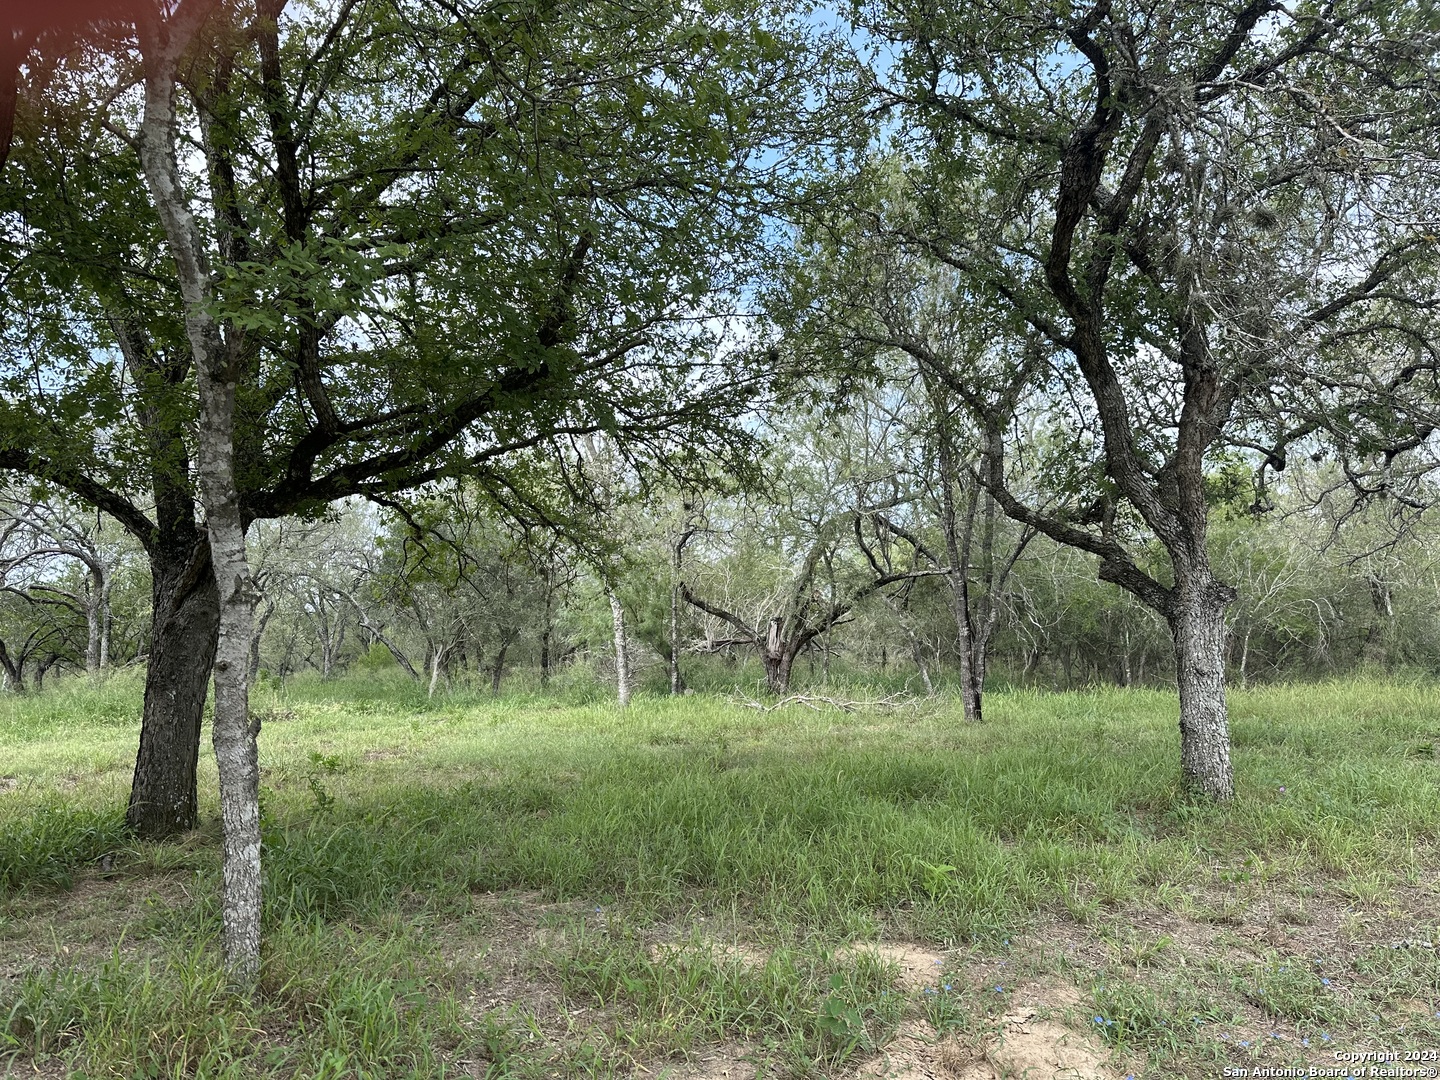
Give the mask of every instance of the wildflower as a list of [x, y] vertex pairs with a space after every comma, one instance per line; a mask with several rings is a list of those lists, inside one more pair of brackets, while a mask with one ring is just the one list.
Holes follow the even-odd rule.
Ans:
[[1331, 1041], [1331, 1035], [1327, 1032], [1322, 1032], [1322, 1040], [1326, 1042]]
[[1331, 981], [1327, 978], [1322, 978], [1321, 982], [1323, 986], [1328, 987], [1331, 985]]
[[1004, 993], [1003, 985], [996, 985], [994, 988], [994, 992], [999, 993]]
[[1282, 784], [1278, 789], [1279, 794], [1284, 795], [1286, 792], [1286, 787]]
[[1308, 1037], [1302, 1037], [1301, 1043], [1302, 1047], [1308, 1048], [1310, 1045], [1310, 1041]]
[[944, 990], [948, 991], [952, 990], [952, 985], [947, 983], [943, 985]]
[[1101, 1016], [1098, 1015], [1093, 1018], [1095, 1024], [1104, 1026], [1106, 1020]]
[[1239, 1040], [1237, 1045], [1243, 1048], [1247, 1048], [1250, 1046], [1250, 1042], [1247, 1040]]

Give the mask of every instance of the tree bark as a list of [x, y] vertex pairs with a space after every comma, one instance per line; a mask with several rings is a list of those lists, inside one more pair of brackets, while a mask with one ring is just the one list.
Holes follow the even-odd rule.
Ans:
[[669, 684], [671, 696], [683, 694], [685, 686], [681, 673], [679, 661], [680, 653], [680, 604], [681, 600], [677, 566], [677, 580], [673, 582], [670, 592], [669, 640]]
[[177, 551], [152, 560], [151, 652], [147, 663], [141, 732], [126, 819], [128, 827], [142, 840], [160, 840], [195, 828], [197, 821], [196, 779], [202, 720], [217, 643], [220, 604], [206, 541], [197, 535], [182, 562]]
[[611, 607], [614, 638], [618, 703], [621, 708], [628, 708], [632, 695], [632, 688], [624, 610], [619, 598], [613, 590], [607, 588], [606, 592]]
[[506, 656], [514, 635], [507, 634], [502, 640], [490, 670], [491, 680], [491, 696], [498, 696], [502, 681]]
[[1215, 800], [1228, 800], [1234, 796], [1225, 682], [1225, 607], [1234, 593], [1202, 573], [1196, 581], [1181, 581], [1170, 623], [1174, 639], [1180, 704], [1181, 758], [1184, 777], [1192, 787]]
[[104, 635], [104, 624], [103, 599], [105, 590], [103, 578], [96, 574], [91, 570], [91, 591], [85, 606], [87, 629], [86, 672], [93, 678], [99, 675], [102, 665], [102, 639]]
[[177, 8], [168, 20], [159, 9], [138, 21], [146, 76], [144, 106], [138, 143], [147, 186], [167, 239], [185, 304], [185, 327], [195, 368], [200, 409], [196, 459], [214, 575], [219, 595], [219, 618], [214, 670], [215, 706], [212, 733], [219, 777], [223, 831], [223, 948], [230, 975], [243, 985], [252, 983], [259, 971], [261, 888], [257, 730], [251, 726], [248, 704], [248, 663], [257, 593], [246, 558], [245, 531], [234, 467], [234, 420], [238, 357], [210, 312], [211, 277], [203, 238], [187, 204], [177, 159], [178, 123], [174, 106], [177, 66], [213, 5], [197, 3]]
[[432, 699], [436, 691], [438, 684], [445, 652], [444, 648], [436, 647], [431, 651], [430, 666], [430, 677], [427, 697]]

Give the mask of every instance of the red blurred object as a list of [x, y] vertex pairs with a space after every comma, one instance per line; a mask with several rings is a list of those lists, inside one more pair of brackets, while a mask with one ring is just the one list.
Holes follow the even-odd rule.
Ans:
[[32, 49], [62, 48], [100, 24], [132, 21], [137, 11], [152, 4], [153, 0], [0, 0], [0, 169], [5, 165], [11, 147], [20, 67]]

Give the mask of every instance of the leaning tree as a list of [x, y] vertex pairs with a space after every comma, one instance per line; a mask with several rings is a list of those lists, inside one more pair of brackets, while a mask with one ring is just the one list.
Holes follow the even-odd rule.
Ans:
[[[1269, 0], [1206, 4], [1101, 0], [1093, 4], [983, 3], [945, 10], [923, 0], [873, 0], [855, 5], [856, 23], [896, 48], [893, 62], [875, 68], [872, 101], [892, 118], [905, 164], [904, 195], [865, 215], [868, 226], [954, 271], [956, 305], [976, 312], [973, 329], [987, 342], [978, 365], [933, 351], [928, 372], [973, 407], [986, 438], [986, 483], [1011, 518], [1099, 558], [1099, 576], [1131, 592], [1165, 619], [1173, 636], [1179, 688], [1182, 767], [1188, 784], [1218, 800], [1233, 794], [1225, 690], [1225, 610], [1236, 591], [1218, 576], [1208, 542], [1208, 478], [1218, 460], [1240, 454], [1256, 469], [1257, 509], [1265, 508], [1265, 478], [1296, 452], [1334, 454], [1361, 497], [1406, 498], [1407, 462], [1428, 468], [1440, 390], [1436, 325], [1440, 190], [1440, 27], [1425, 4], [1338, 0], [1285, 5]], [[1058, 466], [1051, 490], [1015, 490], [1008, 480], [1004, 450], [1014, 424], [1049, 424]], [[1142, 565], [1137, 539], [1162, 544], [1169, 567], [1156, 574]]]

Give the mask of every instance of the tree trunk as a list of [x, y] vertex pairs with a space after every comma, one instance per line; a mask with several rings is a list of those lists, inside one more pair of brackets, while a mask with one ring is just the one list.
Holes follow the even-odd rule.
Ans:
[[630, 702], [632, 691], [625, 618], [622, 604], [613, 590], [606, 589], [611, 609], [614, 637], [618, 704], [622, 708], [627, 708]]
[[103, 628], [103, 617], [98, 589], [90, 596], [85, 609], [87, 629], [86, 670], [91, 677], [99, 676], [101, 668], [101, 660]]
[[783, 696], [789, 692], [794, 660], [799, 648], [792, 649], [786, 642], [778, 651], [767, 651], [761, 654], [765, 672], [767, 692], [775, 696]]
[[925, 662], [921, 643], [915, 635], [911, 634], [910, 639], [912, 658], [916, 665], [926, 692], [927, 696], [934, 696], [935, 690], [929, 668]]
[[432, 650], [430, 665], [430, 677], [427, 697], [432, 699], [436, 691], [441, 671], [442, 662], [445, 650], [438, 647]]
[[491, 678], [491, 690], [492, 696], [498, 696], [500, 691], [504, 668], [505, 658], [512, 639], [511, 637], [506, 637], [502, 641], [490, 670]]
[[673, 583], [670, 591], [669, 648], [669, 682], [671, 695], [679, 695], [684, 692], [685, 686], [681, 674], [679, 661], [680, 653], [680, 585], [678, 579], [678, 566], [679, 558], [677, 554], [676, 559], [677, 566], [677, 580]]
[[113, 613], [111, 605], [111, 582], [107, 576], [101, 595], [101, 627], [100, 631], [99, 668], [102, 673], [110, 667], [110, 649], [113, 626]]
[[248, 986], [259, 973], [261, 886], [257, 734], [250, 721], [248, 703], [248, 665], [256, 591], [246, 558], [245, 529], [234, 471], [234, 419], [238, 358], [211, 313], [211, 277], [204, 240], [187, 204], [177, 159], [178, 123], [174, 105], [177, 67], [182, 53], [198, 33], [208, 6], [200, 4], [179, 7], [166, 22], [159, 11], [138, 21], [145, 71], [144, 111], [137, 142], [151, 199], [165, 232], [184, 302], [186, 334], [195, 366], [200, 413], [196, 442], [197, 464], [214, 575], [219, 595], [219, 618], [214, 670], [215, 704], [212, 732], [218, 771], [223, 828], [223, 946], [231, 977]]
[[540, 644], [540, 679], [542, 689], [548, 687], [552, 672], [554, 643], [553, 617], [554, 601], [554, 589], [553, 570], [547, 564], [545, 596]]
[[196, 535], [188, 552], [174, 552], [151, 561], [152, 591], [151, 649], [147, 665], [140, 739], [126, 817], [127, 825], [142, 840], [160, 840], [195, 828], [197, 821], [196, 777], [203, 715], [217, 645], [219, 602], [207, 541]]
[[982, 693], [981, 678], [976, 669], [973, 642], [962, 619], [958, 645], [959, 645], [960, 683], [963, 716], [966, 722], [980, 722], [982, 718]]
[[1234, 794], [1225, 685], [1225, 605], [1232, 597], [1227, 589], [1205, 576], [1194, 582], [1182, 581], [1170, 622], [1174, 639], [1180, 704], [1181, 760], [1186, 783], [1215, 800], [1229, 800]]
[[1248, 624], [1242, 638], [1238, 675], [1240, 688], [1245, 689], [1248, 685], [1248, 657], [1251, 628]]
[[250, 648], [249, 671], [249, 678], [252, 684], [257, 679], [261, 662], [261, 645], [264, 632], [276, 609], [275, 601], [267, 597], [263, 612], [256, 621]]

